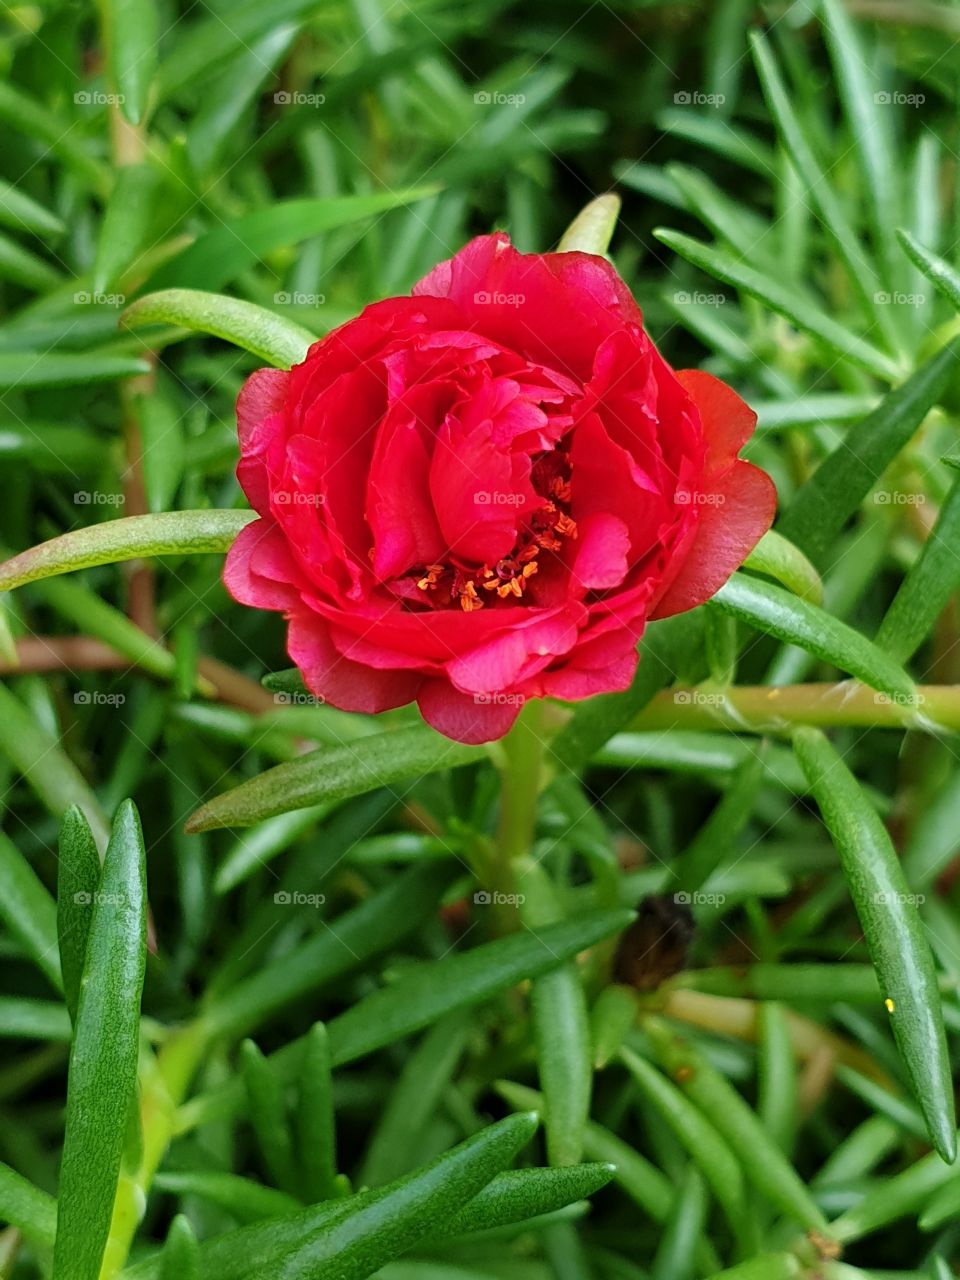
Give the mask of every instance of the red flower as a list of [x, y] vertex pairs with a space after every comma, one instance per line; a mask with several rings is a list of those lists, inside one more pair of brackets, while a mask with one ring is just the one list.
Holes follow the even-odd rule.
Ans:
[[606, 260], [582, 253], [523, 255], [499, 234], [475, 239], [416, 286], [412, 296], [379, 302], [311, 347], [303, 363], [286, 372], [266, 368], [251, 375], [239, 396], [240, 484], [261, 518], [244, 529], [227, 557], [225, 583], [239, 602], [287, 614], [289, 652], [311, 690], [347, 711], [378, 712], [416, 700], [426, 721], [453, 739], [480, 743], [506, 733], [526, 697], [578, 699], [627, 687], [637, 664], [637, 645], [647, 620], [693, 608], [716, 592], [772, 523], [776, 491], [766, 474], [736, 456], [756, 424], [753, 412], [724, 384], [706, 373], [672, 371], [644, 332], [640, 310]]

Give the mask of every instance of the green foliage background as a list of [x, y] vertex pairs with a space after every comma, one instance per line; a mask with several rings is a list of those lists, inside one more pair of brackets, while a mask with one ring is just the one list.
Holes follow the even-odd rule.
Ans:
[[[8, 5], [0, 19], [0, 458], [0, 541], [10, 555], [86, 527], [86, 544], [1, 568], [0, 687], [0, 941], [5, 967], [0, 1009], [0, 1274], [26, 1280], [167, 1277], [435, 1280], [751, 1280], [951, 1277], [960, 1259], [953, 1075], [960, 1024], [956, 859], [960, 827], [958, 376], [958, 6], [933, 0], [577, 4], [564, 0], [350, 0], [58, 3]], [[750, 456], [773, 474], [781, 497], [777, 530], [708, 607], [650, 628], [633, 689], [532, 722], [495, 750], [451, 748], [407, 710], [368, 720], [317, 705], [284, 670], [282, 621], [235, 606], [219, 583], [222, 553], [242, 520], [233, 402], [245, 376], [414, 281], [473, 235], [503, 226], [522, 250], [550, 249], [584, 204], [614, 187], [624, 203], [610, 251], [669, 361], [716, 371], [760, 412]], [[119, 516], [169, 514], [118, 546]], [[240, 309], [183, 290], [230, 295]]]

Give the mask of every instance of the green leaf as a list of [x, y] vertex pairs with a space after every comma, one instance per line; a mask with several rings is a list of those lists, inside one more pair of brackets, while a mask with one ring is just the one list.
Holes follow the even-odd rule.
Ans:
[[378, 1186], [401, 1176], [417, 1163], [417, 1137], [425, 1130], [442, 1099], [465, 1048], [471, 1029], [471, 1020], [467, 1012], [460, 1010], [438, 1019], [426, 1032], [407, 1060], [397, 1081], [381, 1110], [361, 1168], [360, 1184]]
[[150, 280], [151, 288], [191, 287], [218, 290], [277, 249], [294, 245], [319, 233], [355, 223], [391, 209], [426, 198], [437, 191], [437, 186], [423, 186], [395, 191], [317, 199], [292, 199], [275, 203], [231, 219], [229, 224], [212, 229], [162, 267]]
[[327, 1024], [334, 1064], [338, 1066], [356, 1060], [423, 1027], [452, 1010], [482, 1003], [521, 980], [535, 979], [590, 946], [622, 930], [633, 918], [630, 912], [594, 912], [577, 919], [546, 926], [534, 933], [526, 931], [404, 972], [393, 984], [369, 995]]
[[960, 586], [960, 558], [957, 553], [960, 542], [960, 476], [953, 483], [940, 509], [936, 523], [925, 541], [917, 558], [905, 576], [878, 629], [875, 643], [900, 663], [908, 661], [930, 633], [950, 599]]
[[651, 1280], [696, 1280], [696, 1243], [703, 1229], [709, 1205], [706, 1182], [692, 1161], [687, 1167], [674, 1205], [660, 1240], [651, 1270]]
[[286, 1193], [237, 1175], [207, 1170], [161, 1171], [154, 1180], [155, 1189], [181, 1197], [195, 1196], [226, 1211], [240, 1223], [254, 1222], [302, 1211], [302, 1201]]
[[804, 1183], [768, 1134], [753, 1109], [749, 1107], [737, 1090], [688, 1043], [673, 1034], [667, 1024], [658, 1019], [647, 1019], [643, 1025], [652, 1038], [661, 1063], [677, 1086], [712, 1124], [736, 1153], [747, 1178], [759, 1194], [807, 1230], [827, 1232], [826, 1219], [811, 1197]]
[[[385, 886], [336, 918], [326, 927], [208, 1001], [202, 1020], [209, 1033], [235, 1035], [255, 1027], [286, 1004], [329, 983], [388, 948], [421, 925], [436, 909], [437, 903], [450, 880], [449, 869], [435, 864], [410, 868], [406, 873], [390, 878]], [[277, 912], [290, 911], [291, 893], [283, 889], [273, 897]]]
[[0, 223], [17, 229], [50, 236], [61, 235], [66, 228], [60, 218], [33, 199], [18, 187], [0, 179]]
[[75, 1022], [92, 913], [91, 908], [101, 875], [101, 866], [96, 843], [86, 818], [79, 806], [73, 805], [65, 813], [60, 826], [56, 921], [65, 1000], [71, 1020]]
[[109, 53], [111, 79], [120, 96], [120, 106], [124, 116], [133, 125], [138, 124], [145, 111], [149, 89], [156, 68], [158, 37], [158, 11], [152, 0], [105, 0], [103, 12], [104, 34]]
[[0, 590], [10, 590], [33, 581], [99, 565], [152, 556], [222, 552], [228, 550], [240, 530], [257, 517], [252, 511], [214, 510], [196, 510], [126, 517], [72, 531], [19, 554], [0, 566]]
[[[553, 1165], [576, 1165], [582, 1157], [584, 1132], [590, 1109], [593, 1070], [588, 1010], [580, 972], [575, 962], [566, 963], [534, 980], [530, 991], [531, 1017], [540, 1083], [544, 1098], [543, 1116], [549, 1162]], [[556, 891], [542, 865], [526, 857], [517, 866], [516, 883], [523, 900], [520, 916], [525, 926], [535, 931], [562, 917]]]
[[886, 829], [838, 753], [818, 730], [802, 729], [795, 734], [794, 747], [838, 852], [892, 1022], [895, 1037], [936, 1149], [945, 1161], [952, 1163], [956, 1156], [956, 1123], [951, 1070], [934, 961], [915, 903]]
[[39, 1189], [6, 1164], [0, 1163], [0, 1220], [23, 1233], [26, 1239], [43, 1249], [52, 1247], [56, 1231], [57, 1207], [54, 1197]]
[[149, 363], [140, 357], [92, 352], [80, 354], [55, 351], [18, 351], [14, 352], [0, 352], [0, 389], [25, 389], [43, 387], [77, 386], [92, 383], [113, 381], [151, 372]]
[[685, 235], [665, 228], [654, 229], [654, 235], [680, 256], [711, 275], [730, 284], [757, 299], [826, 346], [832, 352], [883, 380], [896, 382], [903, 373], [899, 364], [878, 348], [832, 318], [788, 284], [763, 274], [739, 259], [721, 250]]
[[286, 1105], [285, 1092], [281, 1081], [254, 1042], [247, 1040], [240, 1047], [240, 1067], [247, 1098], [246, 1113], [253, 1128], [266, 1170], [273, 1184], [294, 1196], [298, 1189], [299, 1181], [295, 1165], [292, 1133]]
[[[150, 231], [155, 219], [157, 204], [163, 193], [164, 177], [158, 169], [148, 164], [132, 164], [120, 168], [101, 223], [91, 281], [91, 291], [95, 296], [105, 294], [133, 267], [139, 254], [149, 243]], [[124, 5], [130, 0], [112, 0], [113, 4]]]
[[613, 235], [621, 206], [621, 199], [617, 194], [609, 193], [597, 197], [585, 206], [566, 229], [557, 246], [557, 252], [580, 252], [598, 255], [606, 253]]
[[960, 1179], [955, 1178], [946, 1184], [931, 1197], [929, 1203], [920, 1216], [918, 1222], [920, 1229], [926, 1232], [938, 1230], [957, 1220], [960, 1215]]
[[189, 832], [200, 832], [223, 827], [244, 827], [267, 818], [307, 806], [340, 801], [383, 787], [392, 787], [407, 780], [486, 758], [485, 748], [456, 743], [423, 725], [376, 734], [338, 747], [317, 750], [297, 759], [277, 766], [206, 803], [192, 815], [185, 826]]
[[610, 1182], [617, 1169], [609, 1163], [593, 1162], [566, 1168], [528, 1169], [509, 1171], [499, 1174], [444, 1225], [440, 1238], [465, 1235], [471, 1232], [518, 1223], [547, 1214], [588, 1197]]
[[924, 246], [908, 230], [897, 230], [897, 235], [909, 258], [930, 281], [934, 286], [956, 309], [960, 311], [960, 274], [943, 258]]
[[158, 1280], [201, 1280], [199, 1247], [189, 1220], [182, 1214], [174, 1218], [171, 1223], [161, 1256], [158, 1273]]
[[823, 584], [815, 568], [804, 554], [789, 540], [774, 530], [768, 530], [743, 563], [743, 568], [773, 578], [808, 603], [819, 606], [823, 604]]
[[146, 956], [146, 916], [145, 855], [139, 820], [134, 804], [126, 800], [117, 813], [106, 852], [102, 878], [90, 909], [92, 914], [67, 1084], [66, 1126], [60, 1174], [53, 1280], [97, 1280], [106, 1242], [119, 1172], [127, 1118], [135, 1099], [139, 1042], [140, 1002]]
[[530, 1139], [538, 1126], [535, 1115], [514, 1115], [484, 1129], [425, 1168], [373, 1194], [356, 1210], [346, 1201], [340, 1212], [300, 1247], [285, 1255], [276, 1273], [278, 1280], [310, 1280], [335, 1275], [340, 1280], [362, 1280], [433, 1231], [441, 1231], [449, 1219], [495, 1177]]
[[6, 835], [0, 833], [0, 917], [12, 935], [58, 992], [63, 989], [57, 949], [57, 910], [52, 897], [31, 866]]
[[303, 360], [309, 347], [316, 339], [315, 335], [298, 324], [252, 303], [223, 295], [189, 288], [174, 288], [148, 294], [130, 305], [121, 315], [120, 324], [133, 330], [156, 324], [170, 324], [222, 338], [278, 368], [287, 369]]
[[960, 353], [960, 337], [941, 350], [906, 381], [889, 394], [871, 414], [849, 430], [840, 445], [821, 463], [812, 477], [803, 485], [779, 522], [778, 531], [816, 559], [828, 551], [845, 524], [916, 431], [932, 407], [941, 399], [955, 374]]
[[944, 1162], [938, 1153], [932, 1152], [905, 1169], [892, 1175], [867, 1191], [860, 1200], [831, 1223], [830, 1231], [835, 1238], [846, 1244], [883, 1229], [894, 1222], [922, 1211], [942, 1188], [957, 1181], [957, 1170]]
[[60, 1042], [69, 1042], [71, 1038], [70, 1016], [63, 1004], [23, 997], [0, 997], [0, 1037], [46, 1040]]
[[336, 1135], [331, 1056], [326, 1027], [318, 1021], [306, 1035], [305, 1040], [296, 1123], [296, 1132], [303, 1188], [302, 1198], [311, 1203], [332, 1197], [335, 1191], [336, 1165]]
[[916, 704], [916, 689], [909, 675], [880, 648], [834, 616], [771, 584], [736, 572], [713, 598], [712, 605], [787, 643], [794, 644], [908, 706]]
[[870, 58], [860, 38], [859, 30], [839, 0], [822, 0], [827, 39], [843, 105], [867, 197], [867, 203], [886, 280], [891, 279], [895, 255], [895, 244], [891, 214], [894, 206], [889, 194], [895, 184], [888, 137], [883, 126], [883, 112], [877, 110], [875, 95], [876, 83], [870, 76]]
[[0, 749], [21, 773], [49, 811], [59, 818], [72, 804], [78, 805], [86, 815], [100, 846], [106, 843], [107, 826], [98, 802], [79, 771], [55, 738], [36, 719], [6, 685], [0, 682], [0, 720], [5, 728], [0, 740]]
[[707, 1280], [799, 1280], [806, 1275], [803, 1265], [794, 1253], [762, 1253], [747, 1261], [728, 1269], [712, 1274]]
[[632, 1079], [646, 1100], [685, 1148], [704, 1176], [745, 1251], [752, 1251], [755, 1223], [749, 1210], [741, 1169], [727, 1141], [715, 1127], [716, 1116], [709, 1120], [669, 1081], [649, 1063], [625, 1047], [620, 1056]]
[[765, 37], [758, 31], [752, 31], [749, 36], [758, 74], [769, 109], [775, 120], [786, 150], [802, 182], [805, 195], [820, 209], [822, 229], [847, 267], [851, 283], [859, 295], [865, 316], [885, 333], [888, 342], [896, 343], [896, 334], [886, 309], [877, 306], [875, 298], [881, 286], [873, 265], [864, 252], [860, 239], [848, 220], [844, 206], [837, 194], [837, 185], [820, 165], [792, 104], [791, 99]]
[[227, 893], [259, 871], [284, 852], [301, 836], [312, 829], [330, 810], [331, 806], [323, 805], [293, 811], [265, 821], [257, 826], [250, 834], [240, 837], [228, 852], [214, 875], [213, 888], [216, 894]]
[[148, 508], [151, 513], [166, 511], [171, 507], [182, 478], [186, 459], [184, 453], [185, 445], [179, 407], [156, 388], [150, 394], [135, 397], [134, 414], [138, 425], [144, 488]]

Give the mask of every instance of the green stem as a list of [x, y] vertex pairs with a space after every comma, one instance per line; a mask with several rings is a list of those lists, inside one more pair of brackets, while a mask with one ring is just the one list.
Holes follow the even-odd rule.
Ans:
[[[486, 887], [496, 895], [510, 896], [515, 894], [515, 868], [517, 860], [530, 852], [534, 839], [539, 794], [543, 781], [543, 757], [547, 735], [547, 709], [544, 700], [537, 699], [527, 702], [512, 729], [499, 745], [498, 762], [501, 783], [499, 823], [495, 848], [491, 852]], [[515, 904], [508, 903], [511, 917], [516, 918]]]
[[631, 732], [680, 729], [712, 730], [780, 735], [788, 735], [797, 726], [913, 729], [931, 732], [960, 730], [960, 685], [918, 685], [914, 695], [901, 701], [853, 681], [838, 683], [801, 684], [781, 687], [761, 686], [676, 688], [659, 693], [627, 726]]
[[177, 1109], [185, 1095], [207, 1044], [207, 1029], [199, 1022], [174, 1030], [156, 1057], [147, 1049], [142, 1050], [139, 1072], [140, 1109], [142, 1140], [139, 1164], [135, 1169], [121, 1171], [115, 1199], [110, 1231], [100, 1271], [100, 1280], [112, 1280], [126, 1263], [130, 1248], [143, 1215], [152, 1181], [174, 1134]]

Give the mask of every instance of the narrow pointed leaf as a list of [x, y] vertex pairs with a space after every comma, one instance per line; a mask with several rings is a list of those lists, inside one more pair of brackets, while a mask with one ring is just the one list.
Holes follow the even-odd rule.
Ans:
[[89, 825], [82, 811], [74, 804], [64, 815], [60, 828], [57, 897], [57, 931], [65, 999], [71, 1020], [75, 1021], [92, 912], [91, 908], [100, 880], [101, 866], [96, 843]]
[[896, 361], [878, 348], [838, 322], [787, 284], [762, 273], [733, 255], [685, 235], [665, 228], [654, 230], [655, 236], [680, 256], [709, 274], [734, 286], [760, 301], [843, 358], [883, 380], [896, 381], [902, 371]]
[[90, 909], [92, 913], [67, 1084], [66, 1126], [60, 1174], [53, 1280], [97, 1280], [109, 1230], [127, 1121], [135, 1096], [139, 1042], [140, 1001], [145, 969], [146, 931], [145, 853], [139, 819], [132, 802], [126, 801], [117, 814], [107, 849], [100, 886]]
[[485, 749], [451, 741], [425, 726], [380, 733], [339, 747], [318, 750], [296, 760], [275, 767], [206, 803], [189, 818], [186, 830], [197, 833], [222, 827], [243, 827], [292, 810], [323, 803], [339, 801], [383, 787], [391, 787], [408, 779], [474, 762], [486, 756]]
[[896, 1040], [933, 1141], [943, 1159], [952, 1163], [956, 1156], [956, 1124], [952, 1077], [934, 960], [916, 906], [888, 833], [843, 760], [820, 731], [803, 728], [795, 734], [795, 749], [836, 847], [867, 942]]
[[909, 231], [899, 230], [897, 234], [904, 249], [911, 260], [936, 288], [956, 309], [960, 311], [960, 274], [949, 262], [920, 243]]
[[615, 228], [621, 205], [620, 197], [610, 192], [596, 198], [584, 207], [565, 231], [557, 247], [557, 252], [580, 252], [598, 255], [606, 253]]
[[326, 1027], [318, 1021], [308, 1032], [305, 1041], [303, 1064], [300, 1080], [296, 1133], [303, 1183], [304, 1199], [311, 1203], [331, 1197], [334, 1193], [336, 1170], [336, 1136], [331, 1057]]
[[623, 929], [633, 917], [630, 912], [597, 912], [572, 920], [513, 935], [405, 972], [394, 984], [371, 994], [328, 1024], [333, 1061], [338, 1065], [352, 1061], [428, 1025], [447, 1012], [485, 1001], [520, 980], [534, 978], [553, 969], [582, 950]]
[[907, 662], [931, 632], [950, 599], [960, 586], [960, 476], [953, 483], [941, 507], [937, 520], [914, 563], [901, 583], [876, 635], [876, 644], [899, 662]]
[[778, 525], [778, 531], [815, 559], [824, 554], [864, 499], [877, 485], [884, 471], [897, 456], [944, 393], [955, 374], [960, 358], [960, 337], [941, 350], [885, 398], [878, 408], [848, 431], [840, 445], [820, 465], [812, 477], [802, 486]]
[[303, 360], [310, 345], [316, 340], [315, 335], [300, 325], [252, 303], [223, 295], [186, 288], [175, 288], [148, 294], [132, 304], [122, 313], [120, 324], [134, 330], [151, 325], [168, 324], [219, 337], [255, 355], [277, 368], [286, 369]]
[[0, 590], [11, 590], [26, 583], [94, 566], [152, 556], [222, 552], [228, 550], [240, 530], [257, 517], [249, 510], [197, 510], [128, 517], [104, 522], [61, 535], [20, 554], [0, 565]]
[[0, 1163], [0, 1220], [23, 1233], [24, 1237], [42, 1248], [52, 1248], [56, 1231], [57, 1206], [55, 1198], [40, 1189], [7, 1165]]
[[179, 1214], [171, 1223], [161, 1256], [158, 1273], [158, 1280], [201, 1280], [199, 1247], [188, 1217]]
[[660, 1060], [677, 1086], [711, 1122], [736, 1152], [747, 1178], [758, 1193], [807, 1230], [827, 1231], [826, 1219], [808, 1192], [804, 1183], [765, 1130], [756, 1114], [736, 1089], [689, 1044], [673, 1034], [667, 1025], [659, 1020], [650, 1020], [645, 1025], [652, 1036]]
[[57, 948], [57, 909], [52, 897], [29, 863], [6, 835], [0, 833], [0, 917], [8, 930], [58, 992], [63, 986]]
[[823, 601], [823, 584], [817, 571], [806, 556], [788, 539], [774, 530], [769, 530], [763, 537], [744, 562], [744, 568], [773, 578], [808, 603], [819, 606]]
[[916, 690], [911, 678], [883, 650], [834, 616], [771, 584], [736, 572], [713, 598], [712, 605], [779, 639], [798, 646], [908, 706], [915, 704]]
[[135, 125], [139, 123], [145, 111], [148, 93], [157, 62], [158, 26], [158, 10], [151, 0], [106, 0], [104, 7], [104, 21], [106, 42], [109, 50], [111, 78], [118, 92], [121, 110], [128, 121]]

